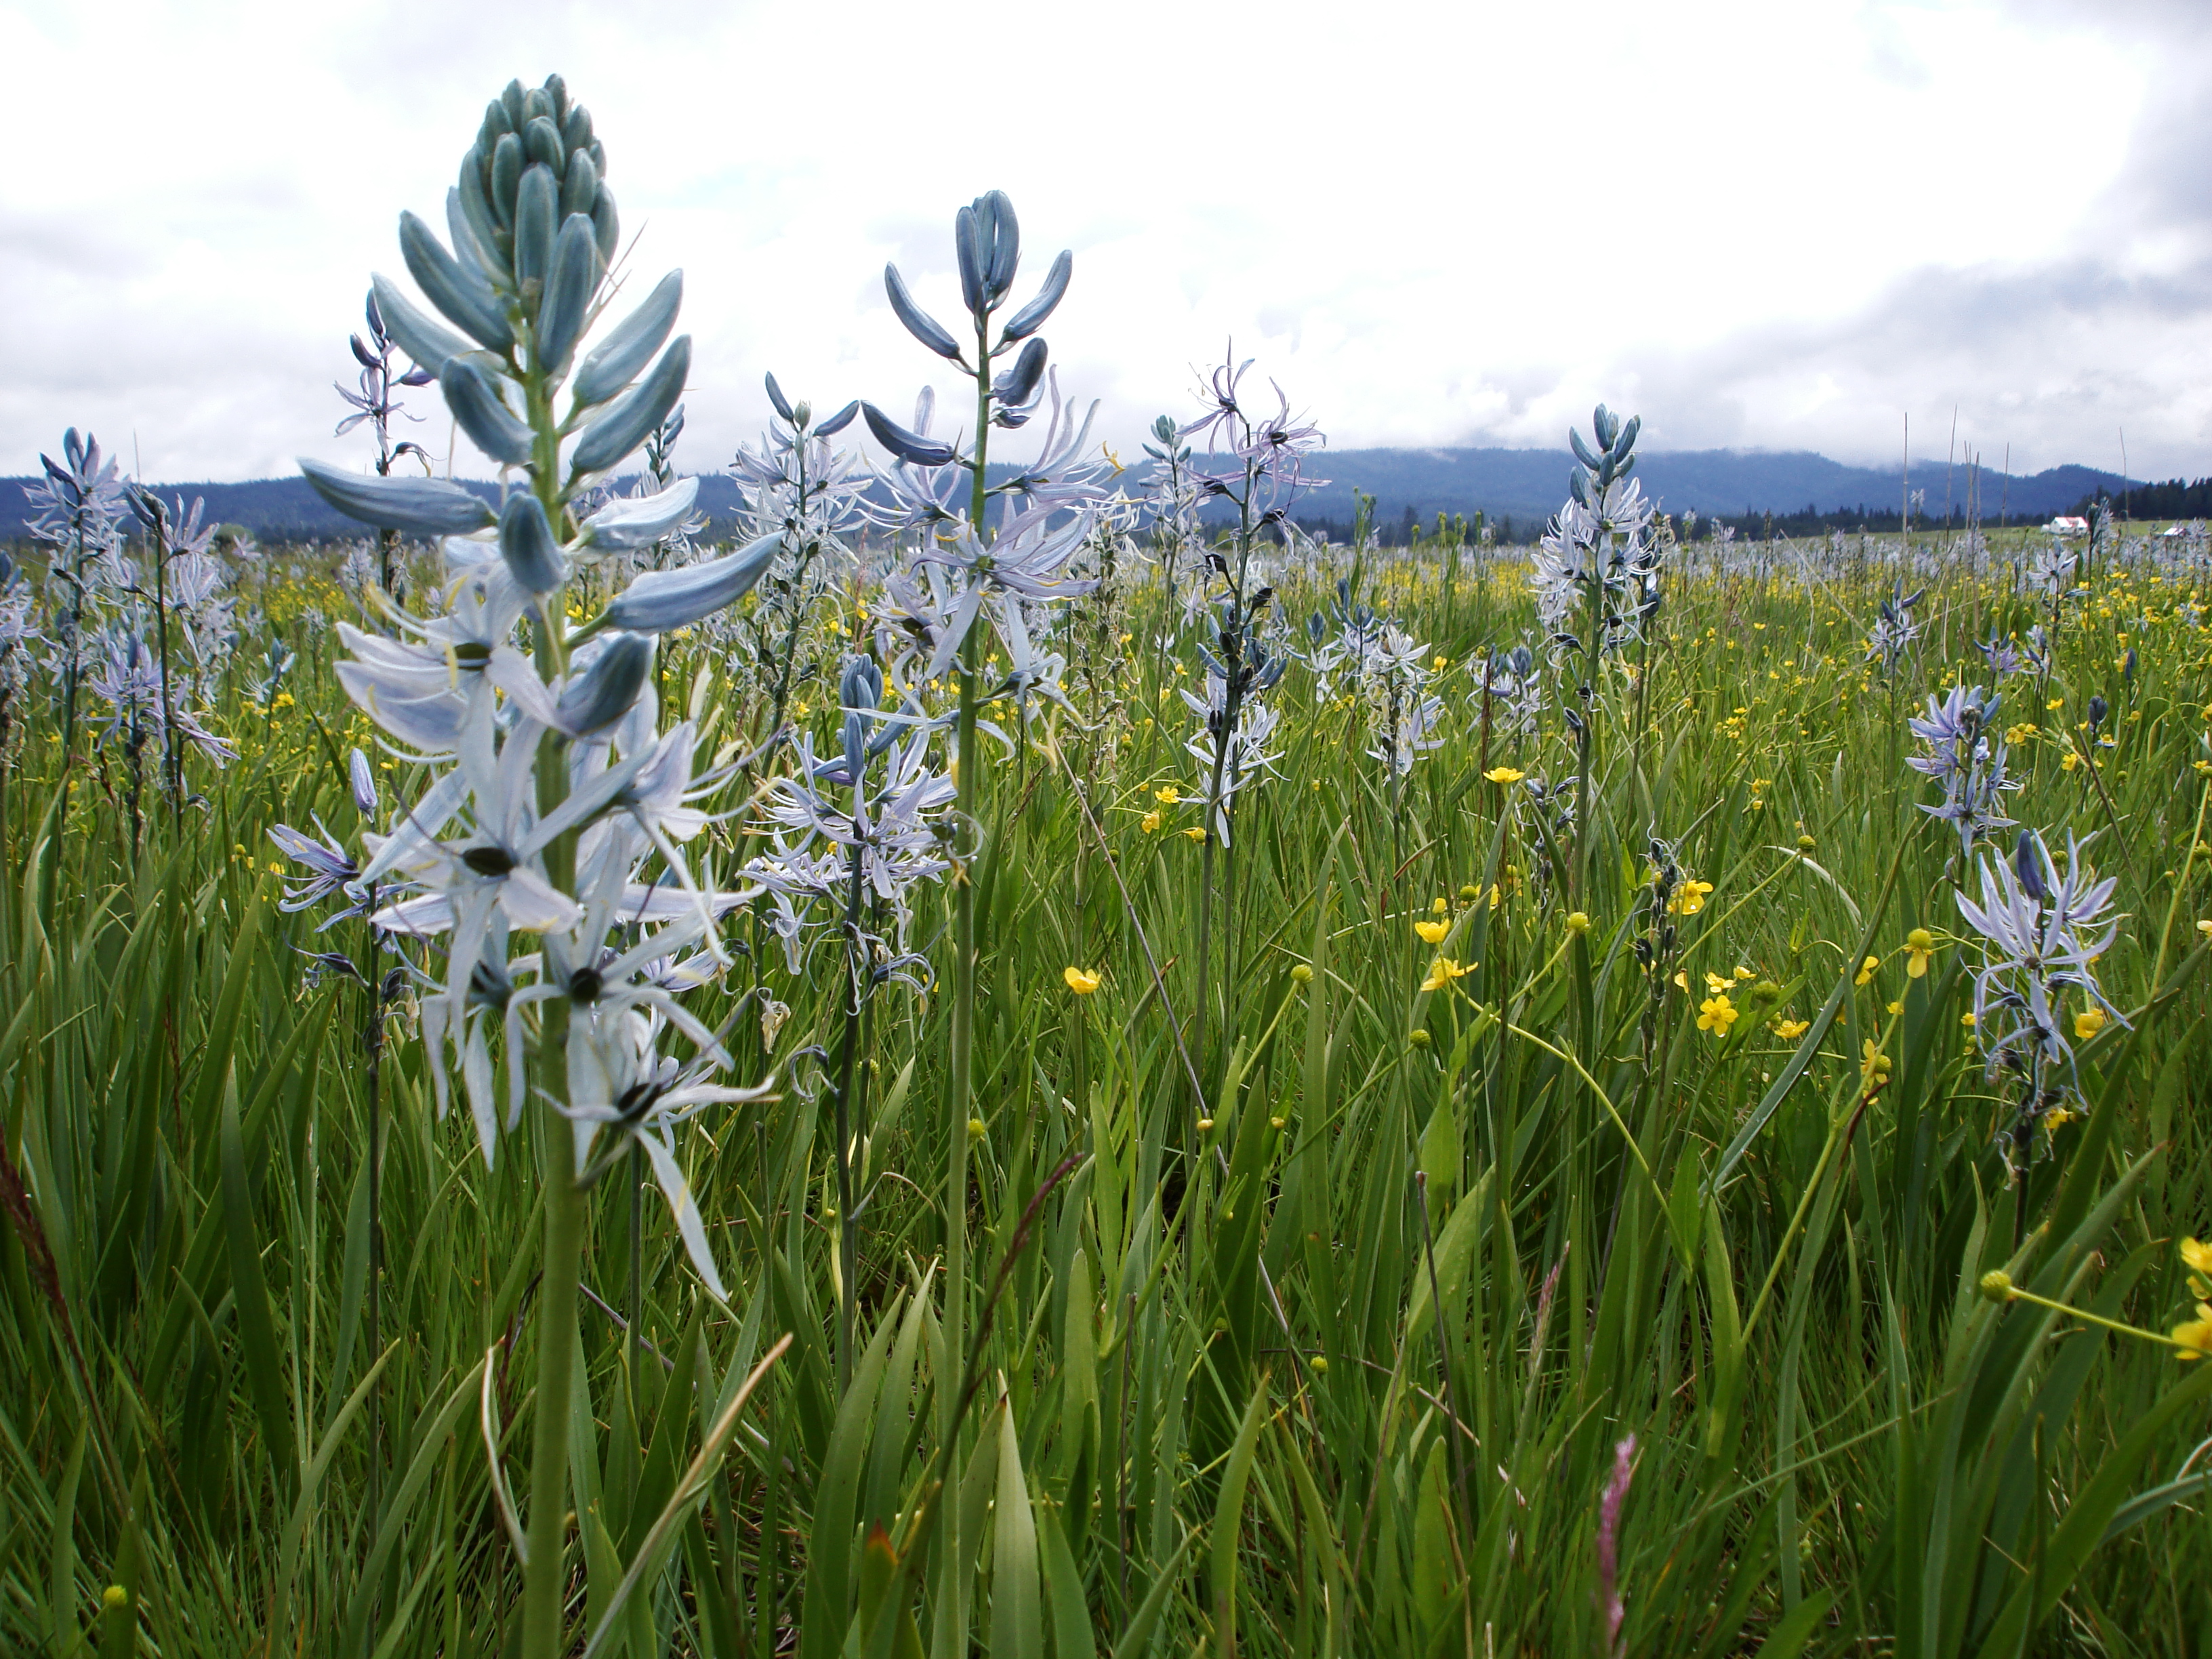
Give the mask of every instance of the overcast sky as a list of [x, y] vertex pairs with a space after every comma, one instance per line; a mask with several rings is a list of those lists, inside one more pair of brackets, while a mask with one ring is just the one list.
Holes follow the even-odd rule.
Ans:
[[[155, 481], [269, 476], [301, 453], [359, 461], [366, 434], [331, 435], [368, 271], [404, 275], [393, 230], [403, 207], [441, 222], [444, 194], [490, 95], [557, 69], [594, 114], [641, 276], [683, 266], [695, 363], [683, 465], [719, 466], [765, 416], [763, 371], [822, 406], [862, 396], [901, 411], [940, 363], [902, 333], [882, 295], [886, 258], [940, 316], [957, 309], [951, 215], [983, 189], [1008, 191], [1024, 228], [1024, 298], [1060, 246], [1075, 250], [1075, 283], [1048, 334], [1067, 390], [1103, 400], [1103, 431], [1121, 441], [1189, 401], [1200, 369], [1234, 341], [1341, 446], [1557, 445], [1598, 397], [1644, 416], [1650, 447], [1813, 448], [1852, 462], [1894, 462], [1909, 413], [1916, 459], [1960, 445], [2021, 471], [2080, 460], [2145, 474], [2212, 473], [2212, 9], [2204, 0], [2015, 0], [2004, 3], [1589, 0], [1568, 8], [1485, 0], [1151, 6], [666, 3], [303, 6], [0, 5], [14, 155], [0, 191], [0, 472], [29, 472], [68, 424], [88, 426]], [[414, 434], [442, 455], [450, 428], [432, 388]]]

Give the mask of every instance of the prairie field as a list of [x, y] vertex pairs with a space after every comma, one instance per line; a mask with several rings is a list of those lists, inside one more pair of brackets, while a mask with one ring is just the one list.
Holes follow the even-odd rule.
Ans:
[[2212, 557], [2200, 526], [2168, 537], [2101, 512], [2086, 537], [1952, 526], [1811, 542], [1730, 538], [1638, 495], [1634, 428], [1601, 410], [1547, 543], [1514, 549], [1448, 522], [1403, 546], [1317, 542], [1295, 527], [1296, 490], [1328, 450], [1232, 364], [1136, 459], [1103, 450], [998, 309], [1018, 249], [1010, 205], [961, 210], [977, 270], [965, 339], [916, 337], [972, 377], [967, 436], [789, 402], [739, 467], [755, 519], [723, 540], [684, 518], [678, 365], [651, 367], [675, 313], [571, 365], [604, 265], [590, 131], [548, 87], [545, 248], [494, 105], [429, 298], [478, 348], [377, 289], [363, 397], [396, 396], [394, 341], [509, 478], [491, 503], [398, 462], [318, 484], [374, 526], [352, 546], [254, 546], [125, 492], [73, 433], [44, 532], [6, 588], [0, 908], [0, 1648], [36, 1654], [752, 1656], [2212, 1654], [2212, 1219], [2203, 963], [2212, 946]]

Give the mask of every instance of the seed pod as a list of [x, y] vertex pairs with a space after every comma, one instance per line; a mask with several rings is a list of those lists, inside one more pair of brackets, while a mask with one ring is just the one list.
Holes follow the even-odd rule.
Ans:
[[525, 161], [521, 140], [511, 132], [500, 137], [492, 153], [489, 193], [491, 208], [501, 228], [512, 229], [514, 222], [515, 199]]
[[659, 427], [682, 393], [690, 360], [690, 336], [678, 337], [648, 374], [627, 395], [613, 403], [598, 422], [583, 432], [571, 459], [574, 470], [579, 475], [600, 472], [613, 467], [638, 447], [650, 432]]
[[658, 350], [669, 334], [682, 303], [682, 271], [670, 271], [637, 308], [586, 357], [574, 380], [574, 393], [580, 407], [609, 401], [621, 392]]
[[491, 508], [483, 499], [451, 481], [427, 478], [363, 477], [304, 457], [298, 461], [302, 473], [321, 497], [340, 513], [370, 525], [428, 537], [471, 534], [495, 522]]
[[461, 428], [488, 457], [507, 465], [521, 465], [531, 458], [533, 434], [499, 398], [487, 374], [471, 358], [456, 356], [441, 368], [440, 377], [447, 405]]
[[509, 495], [501, 513], [499, 542], [502, 559], [517, 584], [531, 594], [542, 595], [557, 590], [565, 577], [565, 562], [545, 510], [535, 495], [526, 490], [518, 490]]
[[[1022, 339], [1034, 333], [1047, 320], [1065, 295], [1072, 272], [1072, 251], [1063, 250], [1056, 258], [1039, 293], [1007, 323], [1002, 337], [1008, 342]], [[1173, 441], [1172, 422], [1169, 434], [1163, 442]]]
[[489, 349], [504, 353], [514, 343], [512, 331], [491, 290], [480, 275], [465, 270], [441, 245], [429, 228], [412, 212], [403, 212], [400, 223], [400, 240], [404, 261], [418, 285], [440, 312]]
[[536, 349], [539, 368], [557, 376], [564, 373], [581, 332], [601, 276], [601, 267], [590, 220], [581, 214], [570, 215], [562, 227], [538, 310]]
[[517, 198], [514, 264], [518, 285], [543, 283], [551, 261], [554, 239], [557, 229], [557, 188], [551, 168], [535, 163], [524, 172]]
[[416, 307], [387, 277], [377, 274], [372, 277], [372, 290], [389, 337], [418, 365], [434, 374], [441, 370], [446, 362], [471, 349], [467, 342], [438, 325]]

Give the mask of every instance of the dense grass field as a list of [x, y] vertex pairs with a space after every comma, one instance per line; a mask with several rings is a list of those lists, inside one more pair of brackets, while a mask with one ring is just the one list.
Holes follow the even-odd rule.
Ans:
[[[1061, 393], [1038, 332], [1069, 288], [1067, 253], [1016, 310], [1020, 231], [997, 191], [957, 214], [958, 311], [884, 276], [901, 323], [975, 392], [971, 422], [790, 401], [734, 466], [753, 510], [735, 545], [706, 547], [673, 456], [691, 363], [674, 272], [599, 332], [624, 274], [605, 144], [558, 77], [491, 102], [438, 232], [403, 216], [404, 265], [440, 319], [376, 277], [348, 417], [374, 471], [301, 464], [322, 495], [383, 533], [347, 549], [256, 548], [125, 482], [74, 429], [40, 485], [39, 540], [0, 580], [0, 1648], [66, 1655], [947, 1659], [1177, 1655], [2212, 1655], [2212, 1172], [2203, 1110], [2212, 907], [2212, 569], [2202, 526], [2155, 537], [2100, 513], [2084, 543], [2021, 532], [1747, 543], [1657, 514], [1631, 477], [1638, 425], [1599, 409], [1551, 533], [1526, 553], [1443, 523], [1408, 549], [1319, 544], [1293, 528], [1321, 434], [1229, 363], [1127, 467]], [[489, 503], [393, 441], [398, 398], [429, 385], [504, 482]]]
[[[658, 1196], [624, 1161], [592, 1194], [574, 1396], [533, 1397], [546, 1120], [531, 1111], [489, 1170], [463, 1108], [439, 1119], [410, 981], [385, 1014], [380, 1289], [371, 1302], [365, 990], [301, 953], [366, 951], [362, 924], [283, 912], [272, 824], [356, 829], [343, 756], [372, 732], [332, 680], [330, 619], [356, 609], [322, 556], [274, 550], [246, 580], [298, 663], [267, 703], [251, 701], [242, 649], [204, 717], [238, 759], [185, 762], [190, 805], [131, 812], [118, 747], [81, 745], [64, 816], [56, 721], [35, 689], [17, 693], [5, 791], [6, 1389], [0, 1392], [0, 1622], [17, 1652], [512, 1652], [520, 1577], [492, 1460], [526, 1507], [525, 1435], [554, 1409], [572, 1448], [568, 1620], [598, 1653], [729, 1655], [890, 1650], [1012, 1653], [2208, 1652], [2212, 1540], [2200, 1485], [2169, 1486], [2206, 1432], [2212, 1371], [2086, 1316], [2164, 1331], [2191, 1303], [2175, 1243], [2212, 1220], [2203, 1112], [2208, 654], [2195, 575], [2143, 542], [2116, 544], [2061, 612], [2051, 663], [2004, 683], [2021, 823], [2087, 837], [2125, 916], [2096, 976], [2124, 1015], [2077, 1045], [2086, 1115], [2041, 1129], [2016, 1189], [1997, 1137], [2014, 1120], [1966, 1022], [1982, 952], [1954, 908], [1958, 838], [1927, 817], [1904, 722], [1928, 691], [1989, 676], [1970, 641], [2050, 621], [2003, 572], [1916, 544], [1923, 635], [1889, 681], [1866, 664], [1865, 629], [1900, 556], [1894, 544], [1675, 550], [1661, 618], [1602, 685], [1589, 862], [1578, 869], [1521, 781], [1573, 763], [1551, 709], [1526, 734], [1482, 706], [1469, 662], [1532, 627], [1525, 566], [1480, 549], [1308, 550], [1273, 570], [1291, 615], [1330, 605], [1340, 574], [1424, 645], [1443, 740], [1401, 777], [1370, 756], [1374, 697], [1293, 663], [1277, 688], [1279, 769], [1240, 798], [1232, 842], [1208, 860], [1188, 736], [1188, 629], [1146, 564], [1069, 607], [1067, 688], [978, 777], [975, 1122], [945, 1120], [948, 1000], [886, 983], [858, 1030], [848, 1228], [832, 1157], [846, 984], [834, 931], [793, 974], [757, 900], [725, 921], [734, 965], [693, 998], [770, 1097], [702, 1115], [678, 1142], [729, 1297], [708, 1296]], [[693, 637], [666, 643], [660, 699], [742, 749], [767, 733], [763, 693]], [[811, 616], [794, 714], [828, 746], [832, 683], [860, 621], [838, 586]], [[720, 787], [707, 861], [741, 864], [785, 748]], [[945, 1171], [965, 1159], [967, 1346], [945, 1352]], [[961, 1559], [897, 1572], [940, 1488], [965, 1513]], [[918, 897], [909, 948], [942, 963], [951, 910], [942, 883]], [[1194, 949], [1209, 861], [1218, 954], [1201, 1021]], [[700, 1454], [747, 1375], [789, 1334], [729, 1434]], [[1976, 1294], [1990, 1268], [2078, 1313]], [[947, 1472], [936, 1402], [971, 1389]], [[1653, 904], [1655, 834], [1681, 872], [1671, 903]], [[1676, 932], [1650, 972], [1632, 947]]]

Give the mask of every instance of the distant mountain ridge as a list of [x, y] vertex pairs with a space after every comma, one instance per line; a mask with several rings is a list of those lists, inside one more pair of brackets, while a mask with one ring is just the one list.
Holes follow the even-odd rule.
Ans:
[[[1565, 500], [1572, 458], [1567, 451], [1484, 447], [1327, 449], [1313, 457], [1309, 471], [1328, 483], [1302, 495], [1293, 511], [1300, 520], [1351, 523], [1356, 489], [1375, 496], [1377, 526], [1395, 526], [1407, 518], [1431, 524], [1437, 514], [1486, 514], [1492, 525], [1510, 517], [1524, 537]], [[1851, 467], [1814, 453], [1707, 450], [1640, 453], [1637, 475], [1668, 512], [1695, 511], [1702, 516], [1853, 513], [1896, 516], [1905, 483], [1898, 469]], [[162, 494], [204, 497], [210, 520], [242, 525], [264, 541], [350, 536], [361, 528], [329, 508], [301, 478], [288, 477], [238, 482], [161, 484]], [[2143, 483], [2086, 466], [2068, 464], [2027, 476], [1982, 471], [1978, 483], [1982, 516], [1995, 522], [2001, 511], [2014, 524], [2063, 512], [2100, 489], [2117, 495]], [[1969, 468], [1923, 461], [1913, 465], [1910, 486], [1924, 495], [1915, 512], [1940, 520], [1947, 501], [1963, 513], [1970, 486]], [[735, 483], [724, 474], [701, 475], [700, 506], [726, 532], [742, 504]], [[27, 536], [27, 478], [0, 479], [0, 541]], [[489, 482], [467, 481], [489, 499], [495, 491]]]

